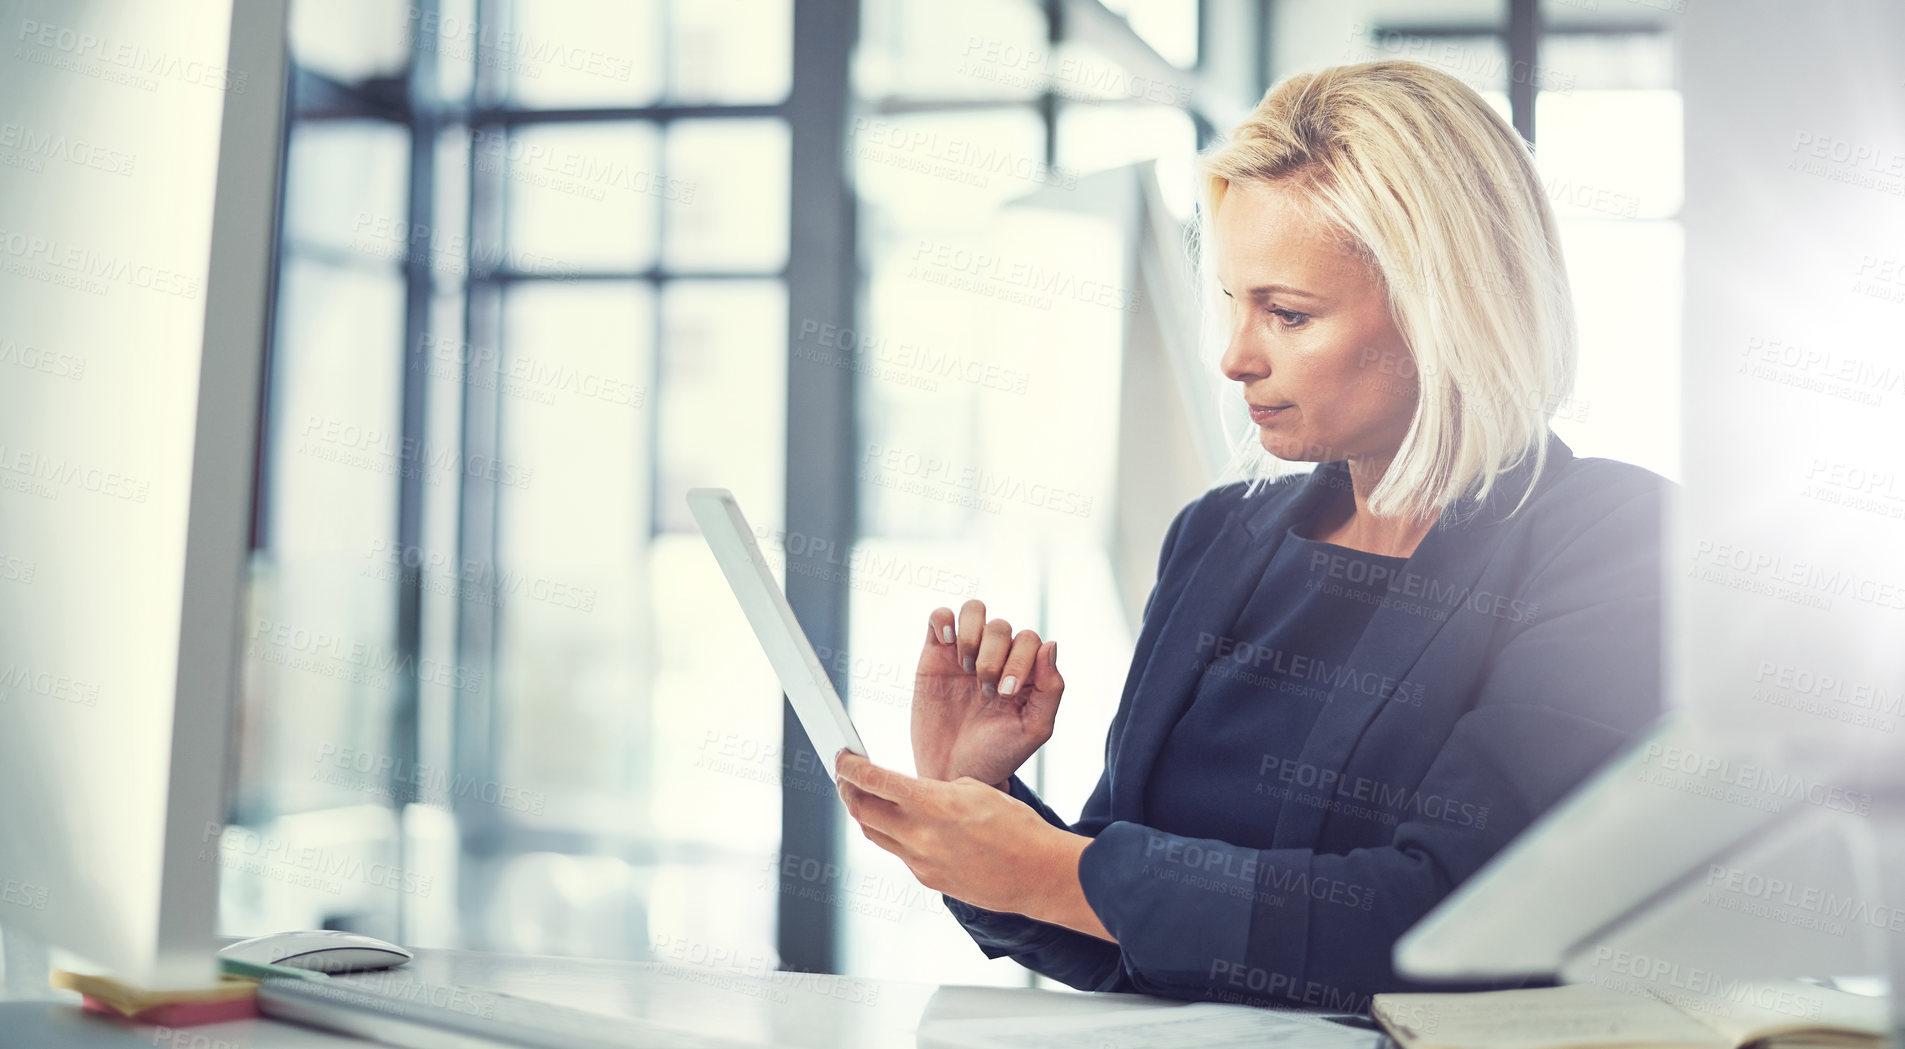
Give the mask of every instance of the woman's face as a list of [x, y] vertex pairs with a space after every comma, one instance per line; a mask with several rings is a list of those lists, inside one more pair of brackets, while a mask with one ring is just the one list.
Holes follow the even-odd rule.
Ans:
[[1284, 460], [1321, 462], [1342, 459], [1392, 459], [1410, 423], [1418, 392], [1413, 356], [1389, 315], [1386, 293], [1377, 273], [1312, 213], [1314, 209], [1281, 183], [1241, 180], [1230, 185], [1216, 214], [1214, 227], [1217, 276], [1227, 298], [1230, 336], [1220, 364], [1226, 377], [1241, 383], [1266, 451]]

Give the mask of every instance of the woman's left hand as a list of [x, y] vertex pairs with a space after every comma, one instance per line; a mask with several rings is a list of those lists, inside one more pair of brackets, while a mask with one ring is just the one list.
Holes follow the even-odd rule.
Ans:
[[948, 782], [917, 778], [878, 766], [862, 755], [843, 750], [836, 759], [837, 788], [848, 810], [870, 840], [901, 859], [923, 885], [983, 909], [1037, 916], [1045, 897], [1064, 890], [1053, 883], [1069, 876], [1075, 884], [1078, 856], [1091, 839], [1055, 827], [1022, 802], [969, 776]]

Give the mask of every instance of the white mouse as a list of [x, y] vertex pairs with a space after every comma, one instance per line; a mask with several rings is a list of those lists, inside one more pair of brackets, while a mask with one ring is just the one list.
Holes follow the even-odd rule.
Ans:
[[413, 958], [412, 953], [398, 946], [364, 935], [339, 931], [296, 931], [261, 936], [236, 942], [221, 949], [218, 955], [253, 963], [278, 965], [328, 973], [386, 969], [404, 964]]

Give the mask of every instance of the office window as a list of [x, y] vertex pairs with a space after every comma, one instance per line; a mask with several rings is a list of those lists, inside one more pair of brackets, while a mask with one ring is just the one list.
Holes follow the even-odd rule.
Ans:
[[1682, 233], [1679, 218], [1683, 193], [1683, 130], [1671, 40], [1665, 32], [1549, 34], [1543, 41], [1545, 63], [1567, 73], [1567, 90], [1543, 91], [1537, 98], [1537, 164], [1560, 222], [1578, 318], [1581, 352], [1575, 397], [1559, 411], [1553, 428], [1580, 453], [1638, 463], [1674, 479], [1680, 477], [1680, 325]]
[[791, 3], [361, 1], [294, 4], [294, 79], [259, 540], [251, 597], [257, 630], [247, 667], [239, 816], [245, 827], [311, 844], [345, 872], [316, 885], [268, 867], [227, 877], [223, 921], [230, 933], [340, 926], [414, 944], [642, 958], [657, 939], [684, 940], [774, 962], [780, 696], [767, 668], [733, 658], [748, 630], [679, 502], [690, 485], [732, 486], [778, 553], [785, 453], [789, 131], [781, 110], [792, 78]]

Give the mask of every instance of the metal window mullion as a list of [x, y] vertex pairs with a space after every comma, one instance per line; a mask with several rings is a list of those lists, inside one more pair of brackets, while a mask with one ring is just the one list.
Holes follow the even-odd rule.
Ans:
[[[1044, 159], [1049, 169], [1056, 170], [1058, 162], [1058, 124], [1060, 100], [1048, 78], [1046, 90], [1037, 98], [1037, 108], [1043, 124], [1044, 136]], [[1047, 26], [1047, 53], [1056, 55], [1066, 39], [1066, 20], [1063, 0], [1046, 0], [1045, 11]]]
[[647, 106], [612, 106], [569, 108], [529, 109], [506, 106], [480, 106], [472, 109], [471, 120], [511, 127], [530, 124], [561, 123], [651, 122], [660, 123], [690, 119], [759, 118], [787, 118], [789, 111], [788, 103], [709, 103], [705, 104], [667, 104]]
[[1255, 106], [1267, 92], [1272, 82], [1272, 66], [1274, 23], [1274, 0], [1255, 0], [1252, 52], [1254, 56], [1251, 85], [1251, 106]]
[[[414, 234], [407, 238], [404, 268], [404, 327], [398, 484], [397, 548], [400, 552], [394, 644], [399, 670], [392, 712], [390, 753], [409, 768], [392, 767], [386, 784], [397, 815], [397, 866], [400, 873], [409, 871], [413, 860], [402, 816], [408, 803], [418, 800], [409, 776], [422, 762], [420, 675], [422, 599], [420, 572], [403, 571], [401, 566], [424, 563], [421, 546], [424, 505], [429, 382], [425, 346], [432, 286], [431, 249], [435, 242], [435, 172], [437, 119], [431, 106], [418, 104], [418, 99], [435, 88], [437, 71], [434, 36], [438, 0], [417, 0], [419, 35], [412, 50], [407, 111], [411, 143], [406, 206], [410, 230], [426, 229], [429, 240], [419, 252]], [[406, 900], [398, 893], [398, 935], [407, 939]]]
[[[479, 687], [465, 691], [453, 712], [451, 765], [456, 782], [491, 782], [496, 771], [496, 639], [498, 628], [496, 576], [499, 512], [497, 483], [463, 473], [458, 489], [457, 565], [487, 566], [471, 580], [466, 572], [457, 572], [456, 648], [458, 665], [480, 670]], [[500, 340], [500, 287], [475, 279], [472, 263], [477, 239], [500, 231], [501, 168], [486, 176], [473, 160], [467, 167], [469, 223], [463, 266], [464, 339], [471, 351], [464, 356], [459, 453], [467, 458], [474, 452], [493, 455], [500, 448], [501, 383], [475, 383], [467, 369], [480, 359], [500, 368], [499, 353], [477, 353], [478, 348], [493, 350]], [[493, 807], [454, 792], [449, 800], [458, 834], [458, 920], [465, 929], [482, 929], [494, 881], [485, 856], [472, 846], [495, 838], [501, 816]], [[480, 61], [473, 70], [472, 97], [480, 97], [493, 71]], [[496, 14], [496, 0], [476, 0], [475, 16], [478, 26]], [[473, 155], [478, 123], [467, 124]]]
[[604, 282], [729, 281], [785, 280], [788, 270], [674, 271], [658, 268], [637, 271], [615, 270], [542, 273], [499, 267], [486, 272], [471, 275], [470, 280], [498, 284], [534, 282], [565, 283]]
[[1541, 30], [1540, 19], [1540, 0], [1507, 0], [1505, 41], [1509, 63], [1508, 91], [1513, 125], [1530, 145], [1535, 141], [1535, 102], [1537, 90], [1537, 63]]
[[[845, 169], [851, 99], [850, 58], [858, 34], [859, 0], [794, 0], [793, 52], [797, 55], [789, 104], [791, 155], [789, 193], [801, 205], [790, 209], [789, 258], [801, 261], [788, 271], [786, 533], [830, 537], [848, 547], [857, 531], [853, 449], [858, 433], [853, 369], [818, 365], [795, 358], [800, 318], [832, 319], [851, 324], [856, 316], [857, 284], [855, 205]], [[833, 758], [816, 754], [788, 704], [779, 704], [783, 713], [782, 854], [816, 858], [837, 868], [838, 801], [826, 774], [812, 763]], [[781, 865], [776, 938], [781, 968], [799, 971], [838, 971], [840, 910]], [[803, 573], [796, 564], [805, 555], [787, 552], [787, 598], [817, 650], [845, 652], [848, 627], [849, 581], [823, 563]]]

